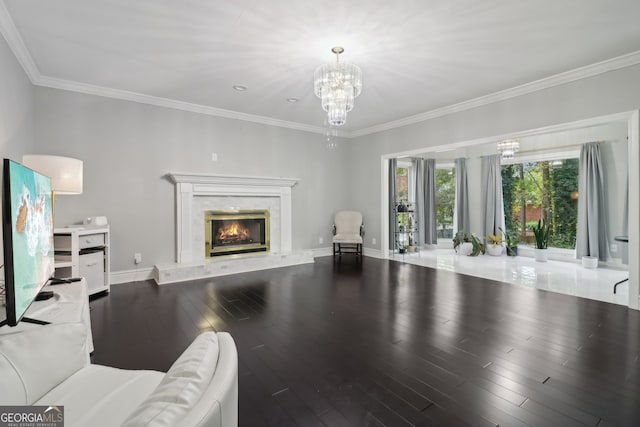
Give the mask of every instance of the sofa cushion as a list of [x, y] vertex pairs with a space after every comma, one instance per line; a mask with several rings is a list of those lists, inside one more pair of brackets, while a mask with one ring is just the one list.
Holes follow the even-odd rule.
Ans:
[[77, 371], [88, 365], [89, 357], [87, 348], [86, 327], [79, 323], [61, 323], [48, 325], [38, 325], [37, 328], [0, 335], [0, 405], [21, 405], [32, 404], [52, 389], [60, 384]]
[[198, 402], [211, 382], [216, 369], [219, 353], [219, 347], [217, 335], [213, 332], [207, 332], [198, 336], [171, 367], [152, 394], [127, 418], [123, 425], [128, 427], [139, 426], [175, 426]]
[[67, 379], [36, 402], [37, 405], [65, 405], [65, 426], [90, 426], [95, 427], [120, 425], [128, 415], [132, 413], [157, 386], [163, 377], [163, 373], [154, 371], [132, 370], [126, 370], [97, 365], [88, 365]]

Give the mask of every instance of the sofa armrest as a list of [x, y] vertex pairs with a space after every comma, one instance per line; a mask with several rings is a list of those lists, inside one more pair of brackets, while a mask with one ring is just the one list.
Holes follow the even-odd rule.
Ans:
[[198, 336], [176, 361], [165, 375], [158, 386], [144, 402], [130, 414], [122, 425], [128, 427], [173, 426], [171, 427], [187, 426], [191, 427], [196, 426], [224, 427], [237, 425], [238, 416], [237, 355], [235, 344], [228, 333], [205, 332]]
[[2, 378], [2, 387], [0, 387], [0, 405], [30, 405], [61, 383], [76, 372], [89, 364], [89, 353], [87, 347], [87, 335], [85, 326], [80, 323], [60, 323], [40, 326], [24, 331], [0, 335], [0, 378]]

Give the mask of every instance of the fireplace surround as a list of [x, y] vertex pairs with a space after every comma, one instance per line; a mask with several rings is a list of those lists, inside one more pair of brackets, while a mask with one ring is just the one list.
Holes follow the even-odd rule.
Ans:
[[[153, 275], [157, 284], [172, 283], [216, 276], [309, 263], [313, 263], [313, 252], [309, 250], [292, 250], [292, 189], [299, 180], [294, 178], [224, 175], [189, 173], [170, 173], [165, 176], [175, 185], [176, 241], [176, 261], [156, 264]], [[203, 222], [205, 211], [212, 210], [258, 210], [268, 210], [270, 219], [269, 233], [270, 243], [268, 252], [246, 253], [241, 256], [215, 256], [208, 259], [205, 255], [205, 229]]]

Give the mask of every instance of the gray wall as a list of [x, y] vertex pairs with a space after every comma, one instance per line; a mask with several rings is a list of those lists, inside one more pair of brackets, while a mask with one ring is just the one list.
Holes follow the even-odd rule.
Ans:
[[[6, 43], [4, 38], [0, 37], [0, 155], [4, 158], [9, 158], [16, 161], [21, 161], [22, 155], [33, 150], [35, 138], [34, 128], [35, 106], [34, 89], [25, 73]], [[0, 232], [0, 254], [2, 253], [1, 242], [2, 237]], [[2, 177], [0, 173], [0, 189], [2, 184]]]
[[[342, 142], [336, 149], [327, 149], [325, 136], [270, 126], [47, 88], [36, 88], [36, 152], [75, 157], [84, 160], [84, 194], [76, 196], [59, 196], [56, 200], [56, 227], [76, 223], [89, 216], [107, 215], [111, 228], [112, 271], [134, 270], [133, 252], [142, 252], [141, 268], [175, 261], [175, 208], [174, 185], [162, 177], [169, 172], [190, 172], [299, 178], [300, 182], [293, 189], [293, 250], [329, 246], [334, 212], [350, 208], [346, 187], [347, 164]], [[218, 162], [211, 161], [212, 152], [218, 153]], [[324, 237], [324, 244], [318, 244], [318, 237]]]
[[[640, 66], [636, 65], [503, 101], [407, 126], [360, 137], [347, 143], [347, 153], [350, 164], [354, 165], [349, 179], [352, 183], [350, 197], [355, 207], [368, 216], [366, 247], [380, 249], [381, 211], [381, 156], [405, 151], [505, 134], [638, 109], [640, 105]], [[378, 242], [374, 245], [370, 239], [375, 237]]]

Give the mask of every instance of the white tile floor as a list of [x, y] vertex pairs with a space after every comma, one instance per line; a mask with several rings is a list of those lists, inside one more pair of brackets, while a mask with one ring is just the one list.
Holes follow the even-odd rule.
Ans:
[[[557, 261], [537, 262], [532, 258], [521, 256], [514, 257], [482, 255], [475, 257], [457, 255], [453, 249], [446, 249], [426, 248], [417, 253], [408, 254], [404, 256], [404, 262], [431, 267], [504, 282], [519, 286], [544, 290], [582, 297], [617, 304], [628, 306], [628, 282], [618, 285], [617, 294], [613, 294], [613, 284], [629, 276], [627, 271], [609, 268], [586, 269], [579, 263]], [[402, 255], [395, 254], [391, 259], [398, 261], [403, 261]]]

